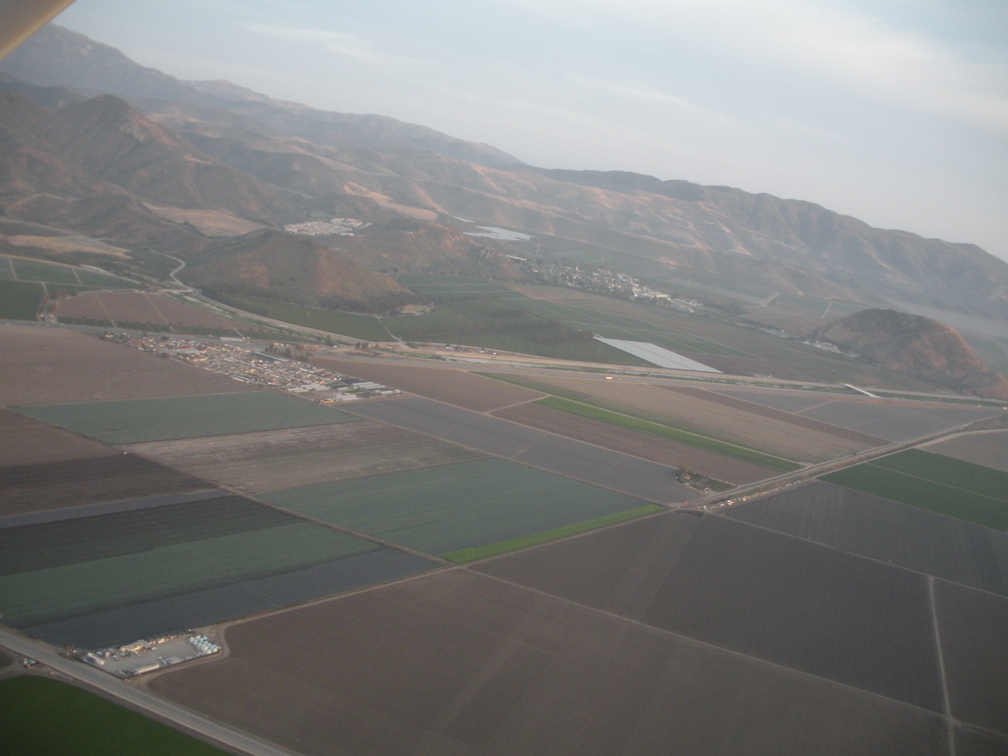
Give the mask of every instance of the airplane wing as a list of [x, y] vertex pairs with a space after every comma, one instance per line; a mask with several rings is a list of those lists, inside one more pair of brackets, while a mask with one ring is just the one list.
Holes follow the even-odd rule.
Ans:
[[0, 0], [0, 60], [14, 49], [41, 27], [70, 5], [75, 0]]

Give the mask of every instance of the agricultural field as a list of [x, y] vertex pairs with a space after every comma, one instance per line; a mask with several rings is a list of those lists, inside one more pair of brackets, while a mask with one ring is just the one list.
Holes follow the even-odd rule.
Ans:
[[684, 466], [689, 470], [714, 479], [738, 484], [756, 481], [777, 474], [778, 470], [741, 460], [643, 432], [578, 415], [574, 413], [551, 408], [539, 402], [528, 402], [493, 412], [496, 417], [645, 459], [674, 468]]
[[81, 321], [115, 327], [134, 326], [146, 326], [152, 329], [173, 330], [176, 326], [180, 330], [200, 329], [219, 331], [239, 336], [245, 325], [225, 317], [182, 302], [166, 294], [118, 291], [106, 292], [86, 292], [59, 301], [56, 307], [55, 314], [58, 319]]
[[926, 450], [974, 464], [1008, 473], [1008, 430], [986, 431], [960, 435], [926, 446]]
[[391, 364], [373, 360], [368, 361], [325, 357], [314, 357], [311, 363], [341, 373], [363, 378], [408, 392], [477, 412], [484, 412], [543, 397], [543, 393], [477, 375], [456, 367], [426, 366]]
[[32, 282], [0, 279], [0, 319], [13, 320], [25, 320], [32, 321], [36, 320], [39, 308], [44, 291], [41, 284]]
[[0, 468], [0, 517], [86, 506], [98, 503], [204, 490], [210, 487], [205, 481], [131, 454], [111, 453], [104, 456], [89, 458], [78, 458], [34, 464], [27, 464]]
[[716, 516], [672, 512], [649, 520], [546, 546], [529, 553], [486, 561], [474, 569], [521, 585], [621, 615], [645, 624], [940, 713], [942, 704], [926, 580], [918, 574]]
[[993, 595], [938, 580], [934, 582], [934, 597], [938, 619], [938, 629], [946, 671], [951, 714], [965, 722], [994, 731], [1008, 739], [1008, 667], [1008, 641], [1005, 637], [1005, 629], [1008, 625], [1008, 598]]
[[85, 333], [68, 329], [0, 324], [0, 406], [134, 399], [258, 390], [253, 387], [175, 360], [161, 360], [129, 347], [113, 344]]
[[34, 754], [76, 754], [80, 756], [101, 756], [112, 752], [126, 756], [207, 756], [226, 753], [205, 743], [92, 693], [62, 681], [36, 676], [23, 675], [0, 681], [0, 729], [4, 734], [4, 749], [7, 753]]
[[550, 392], [557, 396], [653, 423], [700, 437], [691, 440], [686, 434], [675, 440], [692, 445], [702, 445], [708, 442], [723, 442], [710, 448], [724, 454], [732, 452], [723, 446], [734, 445], [792, 462], [816, 462], [841, 456], [874, 445], [863, 435], [854, 436], [844, 428], [832, 429], [822, 424], [812, 425], [805, 420], [771, 413], [759, 405], [741, 406], [733, 400], [712, 392], [685, 390], [681, 387], [625, 377], [619, 380], [607, 380], [602, 376], [591, 377], [538, 375], [532, 382], [523, 381], [523, 385]]
[[0, 409], [0, 468], [100, 457], [116, 453], [103, 444], [54, 427], [7, 409]]
[[1008, 535], [981, 526], [845, 487], [824, 483], [812, 483], [757, 500], [734, 506], [724, 514], [731, 518], [863, 556], [1008, 597]]
[[268, 491], [390, 472], [431, 467], [477, 459], [484, 455], [424, 435], [367, 420], [354, 422], [228, 435], [182, 439], [131, 445], [130, 451], [168, 466], [216, 483], [249, 491]]
[[1008, 473], [917, 449], [903, 452], [849, 468], [824, 476], [822, 480], [933, 511], [1000, 531], [1008, 530]]
[[318, 597], [387, 577], [379, 561], [396, 577], [429, 568], [432, 564], [235, 496], [222, 497], [0, 529], [0, 592], [4, 622], [57, 645], [107, 646], [158, 633], [209, 624]]
[[125, 444], [162, 440], [337, 423], [352, 421], [353, 417], [337, 410], [280, 393], [261, 391], [197, 396], [177, 396], [154, 399], [48, 405], [17, 408], [24, 414], [110, 444]]
[[[936, 714], [635, 623], [464, 570], [451, 570], [232, 626], [224, 632], [230, 655], [211, 664], [180, 668], [157, 676], [145, 683], [151, 691], [302, 753], [609, 753], [710, 755], [732, 753], [809, 754], [911, 753], [936, 756], [946, 753], [947, 736]], [[277, 649], [283, 649], [283, 665], [276, 662]]]
[[555, 531], [577, 525], [585, 529], [660, 510], [646, 502], [503, 460], [483, 460], [278, 491], [262, 496], [268, 502], [279, 507], [419, 551], [457, 561], [467, 561], [494, 550], [500, 551], [556, 537]]
[[411, 397], [384, 401], [355, 403], [349, 410], [358, 415], [435, 437], [487, 454], [507, 459], [649, 501], [663, 503], [684, 501], [695, 495], [694, 491], [678, 484], [675, 479], [676, 470], [659, 464], [482, 414], [472, 412], [420, 397]]
[[302, 305], [233, 294], [218, 296], [219, 301], [251, 313], [284, 322], [369, 341], [384, 341], [390, 339], [390, 334], [375, 316], [340, 312]]

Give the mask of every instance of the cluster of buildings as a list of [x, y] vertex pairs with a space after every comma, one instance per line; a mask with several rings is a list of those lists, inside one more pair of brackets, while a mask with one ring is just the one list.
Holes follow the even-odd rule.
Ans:
[[604, 269], [578, 265], [565, 265], [554, 261], [534, 260], [512, 257], [525, 272], [547, 284], [567, 287], [618, 298], [649, 300], [669, 307], [675, 310], [692, 314], [699, 305], [698, 301], [677, 298], [665, 292], [655, 290], [645, 285], [634, 277], [624, 273], [617, 273]]
[[205, 635], [191, 632], [143, 640], [121, 646], [104, 648], [86, 652], [80, 657], [81, 661], [91, 664], [114, 676], [126, 679], [145, 673], [218, 653], [222, 648]]
[[358, 219], [339, 217], [335, 217], [328, 221], [311, 221], [283, 226], [284, 230], [293, 233], [310, 236], [325, 235], [351, 235], [370, 224]]
[[398, 395], [399, 390], [313, 366], [298, 357], [305, 357], [304, 347], [290, 344], [275, 343], [261, 351], [240, 340], [208, 341], [161, 336], [138, 336], [125, 333], [106, 334], [106, 338], [167, 358], [179, 359], [242, 382], [280, 389], [326, 404], [363, 398]]

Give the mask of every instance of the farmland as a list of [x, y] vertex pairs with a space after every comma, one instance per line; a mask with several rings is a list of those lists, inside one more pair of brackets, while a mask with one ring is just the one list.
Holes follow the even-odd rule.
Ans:
[[[932, 710], [941, 711], [941, 697], [926, 583], [922, 576], [882, 564], [710, 515], [699, 518], [669, 512], [660, 530], [650, 520], [544, 547], [520, 560], [507, 556], [481, 564], [478, 570], [551, 594], [580, 601], [662, 629]], [[592, 557], [605, 552], [610, 559]]]
[[0, 280], [0, 319], [25, 320], [36, 320], [43, 293], [42, 285], [32, 282], [9, 280]]
[[1008, 473], [919, 450], [909, 450], [905, 452], [824, 476], [823, 480], [912, 505], [1002, 531], [1008, 530]]
[[50, 405], [18, 408], [22, 412], [33, 417], [110, 444], [126, 444], [139, 442], [346, 422], [354, 419], [344, 413], [286, 395], [267, 391], [231, 393], [156, 399]]
[[58, 319], [81, 321], [113, 327], [123, 327], [127, 324], [155, 329], [172, 330], [175, 326], [182, 330], [191, 329], [215, 330], [234, 335], [240, 333], [237, 329], [245, 326], [235, 321], [182, 302], [166, 294], [118, 291], [107, 292], [87, 292], [59, 301], [55, 313]]
[[478, 412], [483, 412], [543, 397], [542, 393], [484, 377], [456, 368], [390, 364], [377, 361], [363, 361], [326, 357], [315, 357], [311, 363], [339, 372], [350, 374], [419, 395]]
[[[945, 736], [935, 714], [653, 629], [466, 571], [454, 570], [233, 626], [225, 632], [230, 654], [216, 663], [162, 674], [148, 682], [150, 690], [306, 754], [328, 754], [337, 746], [349, 753], [633, 753], [637, 754], [812, 753], [855, 754], [892, 752], [944, 754]], [[273, 663], [276, 648], [285, 648], [283, 666]], [[291, 645], [291, 627], [297, 625], [299, 642]]]
[[0, 405], [26, 405], [103, 400], [119, 400], [233, 392], [254, 389], [227, 378], [172, 360], [160, 360], [133, 349], [104, 341], [78, 331], [24, 326], [0, 325], [0, 349], [5, 357], [0, 362]]
[[850, 552], [1008, 597], [1008, 536], [972, 523], [950, 518], [912, 506], [840, 486], [824, 483], [814, 483], [734, 507], [727, 514], [732, 518]]
[[[8, 753], [35, 754], [69, 753], [98, 756], [112, 752], [126, 756], [209, 756], [223, 752], [189, 736], [89, 692], [61, 681], [33, 676], [20, 676], [0, 681], [0, 729], [4, 734], [4, 748]], [[60, 723], [58, 727], [50, 725], [56, 721]]]
[[485, 460], [278, 491], [264, 496], [265, 500], [277, 506], [423, 552], [444, 556], [467, 548], [487, 546], [633, 510], [640, 514], [658, 509], [643, 507], [645, 502], [502, 460]]
[[0, 468], [66, 460], [90, 458], [107, 455], [111, 452], [106, 446], [95, 441], [83, 438], [7, 409], [0, 409]]
[[[370, 543], [233, 496], [222, 497], [0, 529], [0, 587], [5, 622], [58, 644], [107, 645], [171, 629], [206, 624], [285, 605], [387, 576], [382, 573], [405, 574], [428, 568], [424, 560], [392, 552]], [[360, 565], [374, 562], [377, 555], [386, 567], [361, 572]]]
[[455, 445], [405, 430], [367, 420], [354, 422], [146, 443], [129, 446], [132, 452], [193, 475], [225, 485], [249, 491], [268, 491], [375, 474], [430, 467], [476, 459], [483, 455]]
[[426, 399], [414, 397], [373, 403], [354, 404], [353, 413], [445, 440], [487, 454], [527, 464], [537, 468], [657, 503], [686, 500], [693, 495], [693, 491], [676, 483], [674, 469], [646, 460], [615, 452], [578, 441]]
[[927, 450], [957, 459], [1008, 473], [1008, 431], [987, 431], [961, 435], [927, 446]]

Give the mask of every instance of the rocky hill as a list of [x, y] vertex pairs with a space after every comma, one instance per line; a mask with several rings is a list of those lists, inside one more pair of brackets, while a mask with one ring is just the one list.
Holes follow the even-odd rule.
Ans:
[[868, 309], [834, 321], [812, 332], [814, 338], [832, 343], [842, 350], [855, 353], [868, 360], [885, 367], [907, 373], [931, 382], [947, 386], [954, 390], [982, 397], [1008, 400], [1008, 379], [987, 369], [957, 332], [952, 328], [932, 319], [888, 309]]

